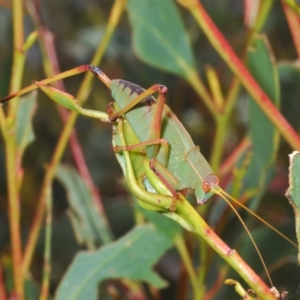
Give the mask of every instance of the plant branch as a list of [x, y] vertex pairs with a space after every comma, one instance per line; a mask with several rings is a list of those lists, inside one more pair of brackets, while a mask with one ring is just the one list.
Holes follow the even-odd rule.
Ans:
[[296, 131], [292, 127], [278, 110], [266, 94], [261, 88], [238, 57], [209, 16], [199, 1], [193, 0], [186, 1], [180, 0], [176, 0], [182, 5], [188, 9], [204, 32], [212, 45], [232, 71], [237, 76], [244, 87], [257, 103], [265, 114], [279, 131], [292, 148], [300, 149], [300, 138]]
[[[6, 127], [7, 131], [4, 135], [5, 139], [6, 161], [6, 169], [8, 189], [9, 214], [9, 218], [11, 242], [13, 267], [14, 290], [17, 298], [21, 300], [24, 298], [24, 290], [22, 269], [20, 267], [22, 263], [22, 249], [20, 227], [20, 205], [19, 190], [21, 178], [20, 176], [21, 170], [21, 158], [18, 151], [14, 134], [15, 132], [15, 124], [18, 105], [17, 99], [8, 105], [8, 116], [6, 120]], [[23, 2], [20, 0], [13, 0], [12, 13], [13, 11], [13, 49], [14, 47], [10, 89], [10, 93], [14, 93], [20, 89], [25, 61], [25, 55], [23, 49], [24, 40], [23, 39]], [[1, 114], [1, 124], [4, 123], [2, 112]]]
[[176, 213], [189, 223], [193, 229], [193, 233], [204, 239], [206, 243], [232, 267], [244, 280], [255, 292], [260, 298], [267, 300], [273, 300], [277, 299], [270, 289], [262, 280], [246, 263], [240, 256], [236, 251], [228, 247], [214, 232], [189, 203], [186, 199], [181, 201], [177, 201], [176, 206]]
[[300, 57], [300, 34], [299, 36], [300, 28], [300, 22], [299, 17], [295, 11], [282, 0], [281, 1], [282, 6], [290, 29], [292, 37], [298, 57], [299, 59]]

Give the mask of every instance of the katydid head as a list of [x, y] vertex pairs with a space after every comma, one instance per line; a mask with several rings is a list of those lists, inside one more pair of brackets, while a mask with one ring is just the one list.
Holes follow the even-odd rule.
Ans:
[[206, 203], [210, 197], [214, 194], [216, 190], [220, 189], [219, 187], [219, 183], [220, 181], [218, 177], [213, 174], [209, 174], [211, 175], [207, 175], [203, 180], [201, 184], [201, 182], [195, 186], [195, 194], [197, 199], [197, 203], [202, 205]]
[[209, 193], [209, 192], [214, 190], [214, 188], [218, 187], [218, 186], [220, 182], [219, 178], [213, 174], [209, 174], [211, 175], [206, 176], [203, 181], [202, 184], [202, 188], [205, 193]]

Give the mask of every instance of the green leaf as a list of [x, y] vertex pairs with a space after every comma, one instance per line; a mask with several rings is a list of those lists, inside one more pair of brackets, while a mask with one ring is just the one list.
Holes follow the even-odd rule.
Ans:
[[56, 175], [67, 190], [68, 200], [70, 208], [68, 212], [77, 240], [81, 244], [85, 244], [88, 248], [93, 249], [101, 242], [106, 243], [112, 241], [104, 218], [96, 208], [93, 202], [93, 196], [91, 192], [85, 184], [77, 172], [73, 168], [60, 165], [57, 169]]
[[300, 120], [299, 116], [300, 106], [300, 101], [294, 101], [300, 98], [300, 84], [299, 86], [300, 78], [300, 68], [298, 60], [295, 61], [287, 62], [283, 62], [279, 64], [278, 68], [280, 80], [280, 84], [282, 104], [282, 112], [285, 117], [292, 126], [299, 132], [300, 128]]
[[130, 22], [133, 30], [133, 47], [136, 53], [142, 60], [151, 65], [156, 67], [176, 74], [185, 78], [190, 71], [195, 69], [195, 61], [192, 52], [190, 42], [181, 18], [176, 8], [173, 0], [149, 0], [145, 1], [137, 0], [130, 0], [128, 4], [128, 10]]
[[[272, 173], [272, 169], [273, 163], [276, 157], [279, 145], [279, 133], [270, 121], [265, 115], [253, 99], [250, 99], [249, 104], [249, 118], [250, 126], [249, 133], [252, 144], [252, 156], [250, 162], [245, 178], [245, 184], [249, 190], [255, 191], [257, 200], [260, 198], [270, 180]], [[278, 73], [271, 51], [266, 39], [262, 36], [257, 35], [254, 40], [251, 49], [248, 53], [248, 60], [249, 68], [251, 73], [275, 105], [277, 107], [279, 107], [280, 101], [280, 95]]]
[[172, 241], [177, 237], [175, 236], [182, 234], [182, 227], [177, 223], [173, 220], [167, 217], [156, 212], [154, 212], [148, 211], [140, 207], [138, 209], [146, 216], [148, 220], [152, 222], [157, 228], [161, 230], [163, 234], [164, 234]]
[[[7, 294], [13, 294], [14, 286], [13, 280], [13, 276], [12, 261], [9, 259], [3, 259], [3, 257], [2, 256], [1, 261], [2, 275], [5, 280], [2, 284], [4, 284], [7, 292]], [[24, 284], [25, 292], [25, 299], [36, 300], [40, 299], [39, 298], [40, 291], [38, 286], [30, 276], [26, 276]], [[10, 299], [14, 297], [9, 298]]]
[[75, 300], [92, 300], [97, 299], [98, 284], [104, 280], [114, 278], [125, 278], [147, 282], [159, 288], [166, 286], [166, 282], [153, 272], [152, 267], [165, 252], [168, 249], [172, 246], [172, 242], [158, 229], [151, 224], [146, 224], [134, 228], [134, 229], [116, 242], [104, 246], [94, 252], [82, 252], [77, 255], [58, 288], [55, 299], [58, 300], [64, 300], [68, 299]]
[[23, 153], [26, 148], [30, 143], [34, 141], [35, 136], [33, 130], [32, 123], [32, 119], [36, 109], [36, 102], [37, 92], [36, 90], [25, 96], [21, 97], [21, 100], [18, 107], [16, 126], [16, 141], [20, 152]]
[[290, 156], [289, 180], [289, 187], [286, 193], [286, 195], [288, 199], [294, 210], [295, 215], [296, 227], [296, 232], [298, 243], [298, 263], [300, 263], [300, 211], [299, 213], [300, 207], [300, 152], [296, 151], [294, 151]]

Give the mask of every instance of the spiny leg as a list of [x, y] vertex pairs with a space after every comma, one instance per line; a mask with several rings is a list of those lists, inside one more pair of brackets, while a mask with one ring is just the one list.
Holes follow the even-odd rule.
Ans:
[[[69, 77], [88, 71], [93, 72], [91, 73], [95, 74], [95, 70], [97, 70], [97, 74], [101, 72], [101, 76], [96, 77], [100, 78], [103, 83], [109, 87], [109, 84], [110, 80], [101, 70], [96, 67], [95, 66], [86, 64], [87, 65], [82, 65], [67, 71], [61, 73], [43, 80], [39, 81], [39, 83], [43, 84], [47, 84]], [[20, 96], [37, 88], [36, 84], [35, 83], [33, 84], [28, 86], [13, 94], [7, 96], [1, 99], [0, 98], [0, 103], [4, 103], [15, 97]]]
[[167, 91], [168, 90], [166, 86], [158, 84], [155, 84], [149, 88], [139, 95], [133, 100], [120, 110], [117, 112], [111, 112], [112, 114], [110, 117], [111, 121], [114, 121], [125, 114], [143, 100], [149, 96], [157, 92], [159, 93], [158, 100], [163, 101], [162, 106], [160, 113], [162, 114], [162, 110], [165, 99], [165, 95]]
[[[165, 102], [166, 94], [168, 90], [166, 86], [160, 84], [156, 84], [144, 91], [133, 100], [124, 107], [116, 112], [115, 111], [113, 105], [109, 103], [108, 110], [108, 114], [111, 121], [114, 121], [125, 114], [133, 108], [139, 103], [146, 98], [156, 92], [159, 94], [156, 103], [154, 106], [154, 110], [153, 117], [147, 138], [147, 141], [155, 141], [160, 139], [161, 133], [161, 127], [163, 111]], [[98, 78], [108, 86], [109, 86], [110, 80], [99, 68], [94, 67], [91, 70]], [[152, 143], [151, 149], [147, 149], [148, 156], [151, 158], [155, 158], [157, 156], [159, 149], [159, 143]], [[165, 157], [162, 163], [166, 164], [167, 160], [168, 150], [164, 148], [163, 152]]]
[[[125, 114], [133, 108], [142, 101], [151, 95], [156, 92], [159, 94], [156, 101], [152, 100], [149, 109], [153, 111], [151, 115], [151, 120], [149, 130], [147, 136], [144, 140], [149, 141], [147, 150], [147, 154], [149, 158], [156, 158], [159, 151], [161, 145], [162, 146], [161, 155], [161, 161], [165, 166], [167, 163], [169, 152], [169, 148], [166, 143], [165, 144], [161, 138], [161, 130], [162, 118], [165, 104], [165, 100], [167, 91], [167, 87], [158, 84], [154, 85], [137, 96], [121, 109], [118, 107], [117, 102], [109, 103], [108, 108], [108, 114], [113, 122], [117, 118]], [[136, 92], [132, 87], [131, 89], [132, 93]], [[103, 74], [99, 73], [99, 78]]]

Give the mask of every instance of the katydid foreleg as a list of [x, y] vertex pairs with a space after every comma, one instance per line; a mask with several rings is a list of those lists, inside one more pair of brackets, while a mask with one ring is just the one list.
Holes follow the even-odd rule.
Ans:
[[[160, 84], [156, 84], [145, 90], [133, 84], [126, 82], [132, 93], [135, 93], [136, 97], [125, 102], [121, 109], [115, 111], [112, 104], [108, 105], [108, 114], [111, 121], [115, 121], [118, 117], [124, 116], [131, 110], [135, 109], [141, 102], [148, 102], [149, 106], [149, 109], [153, 111], [149, 129], [146, 138], [144, 136], [144, 143], [150, 143], [146, 150], [149, 158], [155, 158], [158, 153], [160, 145], [161, 144], [164, 150], [163, 149], [162, 163], [167, 164], [168, 146], [161, 138], [161, 130], [163, 110], [164, 109], [166, 94], [168, 90], [166, 86]], [[109, 80], [108, 78], [100, 69], [94, 68], [93, 71], [96, 76], [101, 80]], [[156, 105], [152, 107], [151, 103], [153, 103], [151, 95], [157, 92], [158, 96], [156, 100]], [[122, 89], [116, 97], [118, 99], [123, 97], [122, 92]], [[116, 101], [118, 104], [120, 103]]]

